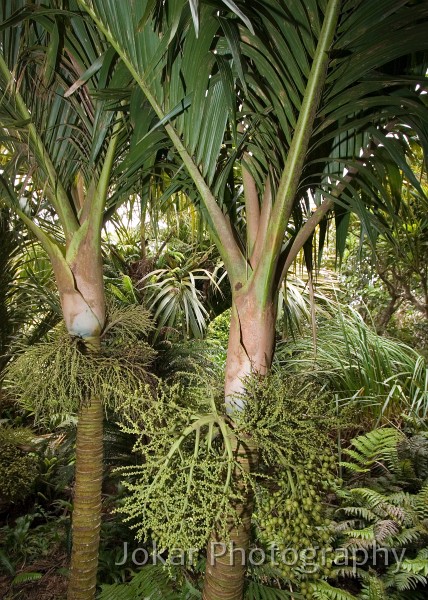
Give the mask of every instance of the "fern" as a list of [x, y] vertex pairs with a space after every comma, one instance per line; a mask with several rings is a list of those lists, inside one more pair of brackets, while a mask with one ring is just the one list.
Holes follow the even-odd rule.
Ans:
[[[419, 475], [424, 472], [427, 447], [425, 436], [406, 437], [395, 429], [387, 428], [374, 431], [355, 439], [347, 453], [350, 460], [346, 464], [354, 479], [348, 489], [338, 491], [337, 497], [341, 505], [336, 513], [339, 519], [343, 516], [345, 520], [337, 522], [335, 529], [341, 544], [349, 551], [367, 550], [374, 561], [356, 572], [353, 564], [342, 566], [340, 562], [340, 552], [337, 552], [337, 567], [332, 570], [331, 577], [347, 579], [359, 578], [362, 588], [357, 598], [364, 600], [412, 600], [426, 597], [426, 587], [428, 583], [428, 548], [420, 549], [421, 544], [426, 541], [428, 512], [428, 481], [423, 482]], [[416, 558], [410, 558], [401, 562], [393, 549], [409, 552], [411, 557], [419, 549]], [[379, 565], [375, 561], [375, 546], [389, 552]], [[351, 487], [354, 480], [358, 480], [358, 487]], [[425, 595], [418, 593], [425, 588]]]
[[362, 600], [387, 600], [388, 596], [386, 591], [384, 582], [379, 578], [373, 575], [368, 578], [367, 582], [363, 584], [363, 587], [359, 597]]
[[131, 586], [126, 584], [115, 584], [111, 585], [102, 585], [101, 592], [98, 596], [99, 600], [138, 600], [141, 596], [134, 596], [135, 592]]
[[428, 577], [428, 548], [423, 548], [414, 559], [405, 559], [401, 564], [401, 569], [410, 573], [417, 574], [421, 574], [425, 577]]
[[414, 500], [414, 507], [416, 511], [419, 518], [422, 519], [428, 519], [428, 482], [426, 482]]
[[425, 586], [427, 582], [426, 578], [422, 575], [405, 571], [401, 571], [398, 573], [388, 573], [385, 577], [385, 584], [387, 588], [394, 588], [400, 591], [415, 590], [419, 584]]
[[[147, 600], [148, 597], [151, 600], [180, 600], [181, 597], [174, 588], [173, 582], [169, 573], [163, 566], [157, 565], [147, 565], [135, 574], [129, 583], [123, 584], [103, 585], [97, 600]], [[188, 596], [184, 596], [183, 598], [191, 598]]]
[[43, 574], [38, 572], [22, 572], [15, 576], [12, 582], [12, 586], [14, 586], [21, 585], [26, 583], [40, 580], [43, 576]]
[[355, 596], [344, 590], [332, 587], [327, 582], [323, 581], [319, 581], [312, 585], [313, 598], [321, 600], [354, 600], [357, 598]]
[[372, 525], [362, 529], [352, 529], [344, 532], [345, 535], [352, 538], [355, 540], [369, 541], [372, 545], [375, 539], [374, 529]]
[[411, 528], [405, 529], [394, 536], [394, 542], [397, 547], [405, 547], [416, 542], [420, 539], [421, 535], [421, 529], [418, 527], [413, 527]]
[[289, 599], [292, 595], [289, 591], [271, 587], [267, 585], [253, 581], [249, 582], [244, 596], [244, 600], [278, 600]]
[[358, 497], [362, 497], [367, 507], [372, 511], [378, 515], [376, 516], [383, 518], [388, 516], [401, 523], [404, 522], [406, 514], [401, 506], [395, 506], [390, 502], [388, 497], [373, 490], [366, 488], [355, 488], [351, 490], [352, 494]]
[[362, 579], [366, 576], [366, 572], [362, 569], [354, 564], [350, 565], [352, 566], [345, 565], [338, 567], [333, 568], [331, 574], [330, 579], [335, 580], [339, 578]]
[[376, 541], [381, 544], [386, 542], [387, 538], [390, 538], [396, 534], [399, 530], [399, 525], [392, 520], [383, 520], [377, 522], [374, 527], [375, 537]]
[[10, 561], [9, 559], [4, 552], [0, 548], [0, 564], [9, 575], [14, 575], [15, 573], [15, 569], [13, 565]]
[[423, 480], [428, 479], [428, 441], [426, 433], [424, 434], [417, 434], [407, 438], [404, 443], [400, 445], [399, 449], [401, 454], [407, 454], [411, 460], [417, 477]]
[[383, 460], [391, 467], [398, 463], [397, 446], [400, 441], [404, 439], [403, 433], [393, 428], [376, 429], [366, 434], [353, 439], [352, 444], [353, 448], [342, 450], [354, 460], [342, 464], [349, 469], [358, 472], [369, 472], [373, 465]]

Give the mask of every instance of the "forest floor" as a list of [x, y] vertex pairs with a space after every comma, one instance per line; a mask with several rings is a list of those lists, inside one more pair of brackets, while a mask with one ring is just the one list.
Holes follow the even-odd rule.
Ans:
[[37, 573], [41, 575], [39, 579], [20, 584], [16, 584], [12, 585], [13, 578], [6, 576], [0, 576], [0, 600], [65, 600], [67, 591], [67, 578], [66, 574], [60, 571], [67, 568], [67, 559], [66, 554], [63, 555], [53, 555], [36, 562], [26, 567], [16, 574], [25, 578], [25, 573]]

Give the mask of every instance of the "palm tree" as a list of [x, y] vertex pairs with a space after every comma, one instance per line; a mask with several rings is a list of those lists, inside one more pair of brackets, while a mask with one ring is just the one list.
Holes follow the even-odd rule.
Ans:
[[[153, 114], [150, 108], [144, 110], [142, 95], [134, 94], [129, 107], [129, 74], [117, 69], [117, 57], [91, 22], [81, 17], [72, 2], [63, 4], [70, 11], [58, 11], [58, 3], [53, 2], [50, 10], [40, 3], [28, 5], [26, 1], [2, 1], [0, 12], [2, 25], [0, 41], [0, 122], [2, 142], [7, 151], [0, 178], [1, 201], [18, 216], [44, 248], [52, 265], [60, 298], [63, 316], [69, 336], [80, 339], [87, 354], [98, 354], [101, 344], [100, 337], [106, 322], [106, 315], [101, 247], [101, 233], [106, 206], [110, 208], [120, 202], [143, 176], [139, 168], [147, 158], [155, 156], [160, 135], [151, 133]], [[95, 393], [78, 410], [73, 521], [73, 538], [69, 598], [89, 599], [95, 596], [101, 506], [103, 406], [101, 397]], [[138, 130], [138, 140], [129, 136], [129, 119], [143, 113]], [[107, 100], [102, 93], [110, 88], [121, 91], [118, 98]]]
[[[383, 2], [332, 0], [257, 1], [244, 8], [251, 25], [225, 12], [223, 4], [199, 6], [201, 27], [197, 38], [186, 17], [187, 1], [157, 4], [155, 25], [150, 21], [149, 10], [155, 4], [139, 2], [118, 3], [107, 0], [78, 0], [121, 58], [163, 125], [189, 178], [179, 175], [205, 217], [228, 272], [233, 292], [232, 317], [225, 383], [226, 404], [244, 388], [245, 377], [253, 372], [266, 373], [273, 359], [277, 293], [292, 262], [303, 247], [309, 248], [318, 224], [324, 232], [327, 215], [335, 216], [339, 241], [343, 240], [350, 209], [359, 212], [367, 231], [383, 225], [375, 216], [379, 208], [393, 212], [380, 183], [381, 164], [376, 157], [376, 149], [381, 146], [406, 168], [399, 140], [410, 126], [426, 148], [425, 126], [426, 108], [422, 94], [425, 78], [427, 7], [426, 2], [393, 1]], [[208, 552], [204, 599], [241, 599], [245, 566], [230, 564], [227, 557], [212, 561]], [[232, 166], [241, 165], [244, 193], [245, 224], [238, 218]], [[237, 546], [248, 547], [251, 497], [241, 513], [242, 525], [231, 536]], [[247, 448], [239, 448], [243, 468], [249, 469], [255, 453], [250, 441]], [[194, 11], [199, 3], [190, 2]]]

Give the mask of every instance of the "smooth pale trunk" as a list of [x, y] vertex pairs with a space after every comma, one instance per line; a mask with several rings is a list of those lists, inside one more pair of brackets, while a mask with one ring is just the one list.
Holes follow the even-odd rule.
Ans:
[[[225, 380], [225, 392], [226, 404], [229, 411], [233, 408], [240, 409], [244, 404], [244, 379], [253, 373], [264, 374], [270, 369], [274, 349], [275, 327], [275, 303], [271, 302], [266, 308], [261, 309], [252, 293], [235, 296], [233, 303]], [[250, 539], [253, 498], [251, 493], [247, 493], [244, 502], [233, 505], [241, 520], [239, 527], [230, 528], [230, 546], [226, 548], [224, 541], [214, 532], [208, 545], [207, 560], [203, 594], [203, 600], [241, 600], [243, 596], [244, 578]], [[242, 469], [248, 472], [256, 469], [258, 462], [258, 451], [249, 438], [245, 443], [232, 440], [236, 455]], [[235, 485], [243, 491], [245, 490], [241, 474], [238, 470], [235, 474]]]

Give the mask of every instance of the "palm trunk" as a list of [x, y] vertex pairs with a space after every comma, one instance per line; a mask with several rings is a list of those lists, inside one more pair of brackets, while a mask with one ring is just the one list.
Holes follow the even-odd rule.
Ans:
[[[72, 551], [69, 583], [67, 600], [94, 600], [96, 592], [101, 519], [101, 497], [103, 473], [103, 423], [104, 415], [102, 399], [96, 395], [88, 399], [88, 403], [80, 408], [78, 416], [76, 448], [75, 479], [72, 524]], [[100, 348], [100, 338], [99, 333], [95, 336], [84, 338], [85, 347], [88, 353], [96, 354]]]
[[73, 540], [68, 600], [91, 600], [95, 597], [98, 562], [98, 554], [101, 520], [101, 493], [103, 470], [103, 409], [100, 397], [94, 397], [87, 406], [81, 408], [79, 415], [76, 446], [76, 461], [74, 503], [72, 523], [72, 536]]
[[[88, 390], [87, 404], [79, 407], [77, 429], [75, 477], [72, 524], [72, 551], [68, 595], [68, 600], [94, 600], [96, 592], [101, 516], [101, 496], [103, 469], [103, 410], [102, 399], [95, 390]], [[100, 352], [101, 341], [100, 336], [105, 323], [105, 301], [102, 264], [99, 238], [90, 231], [81, 231], [75, 245], [69, 253], [67, 266], [53, 262], [66, 327], [70, 335], [79, 337], [84, 344], [86, 353], [95, 355]]]
[[[233, 302], [225, 381], [225, 393], [226, 405], [229, 411], [234, 407], [240, 410], [244, 401], [245, 377], [254, 373], [264, 374], [270, 369], [274, 346], [276, 304], [272, 300], [266, 308], [261, 309], [253, 292], [249, 289], [246, 293], [235, 297]], [[203, 594], [203, 600], [241, 600], [243, 596], [244, 578], [246, 567], [246, 558], [250, 543], [251, 521], [253, 506], [253, 497], [251, 491], [247, 491], [244, 502], [233, 505], [240, 519], [240, 526], [230, 528], [230, 541], [228, 546], [215, 531], [208, 545], [207, 560]], [[250, 438], [245, 444], [233, 439], [236, 457], [242, 470], [248, 472], [256, 470], [258, 462], [258, 452]], [[235, 473], [235, 485], [242, 493], [245, 489], [241, 473], [238, 469]], [[239, 393], [238, 401], [232, 397]]]

